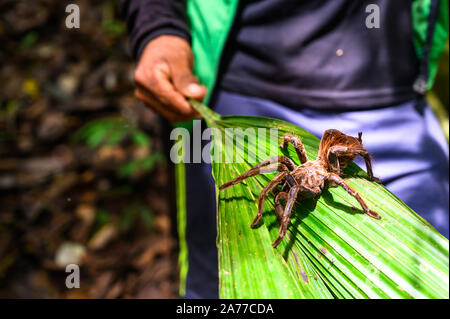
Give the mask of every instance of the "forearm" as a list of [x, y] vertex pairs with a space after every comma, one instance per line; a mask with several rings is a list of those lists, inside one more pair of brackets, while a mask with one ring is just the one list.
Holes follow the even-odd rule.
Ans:
[[146, 44], [153, 39], [161, 35], [173, 35], [178, 36], [190, 42], [190, 36], [189, 29], [187, 25], [186, 4], [186, 0], [122, 0], [122, 13], [126, 23], [129, 32], [131, 49], [133, 55], [135, 59], [139, 59]]

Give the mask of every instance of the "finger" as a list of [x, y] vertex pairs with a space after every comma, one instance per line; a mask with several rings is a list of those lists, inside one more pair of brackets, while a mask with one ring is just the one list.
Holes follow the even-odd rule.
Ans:
[[135, 96], [144, 103], [144, 104], [155, 112], [163, 116], [171, 122], [183, 122], [189, 120], [189, 118], [185, 116], [180, 115], [178, 112], [174, 112], [173, 110], [162, 104], [146, 90], [139, 88], [135, 88]]
[[193, 75], [191, 67], [185, 63], [180, 62], [172, 66], [171, 73], [173, 78], [173, 82], [176, 89], [180, 92], [186, 97], [195, 99], [201, 101], [205, 98], [207, 91], [206, 86], [200, 85], [198, 79]]
[[161, 115], [167, 119], [172, 122], [176, 120], [178, 116], [178, 115], [171, 111], [170, 109], [166, 108], [154, 98], [146, 93], [145, 90], [140, 89], [136, 88], [138, 89], [135, 89], [135, 96], [145, 104], [145, 106], [149, 108], [156, 113]]
[[155, 105], [161, 112], [167, 113], [167, 111], [174, 114], [176, 117], [181, 118], [185, 121], [189, 120], [193, 118], [201, 118], [201, 115], [192, 108], [189, 103], [188, 103], [191, 108], [191, 113], [181, 112], [179, 108], [166, 101], [166, 100], [156, 96], [145, 87], [141, 86], [137, 82], [136, 87], [142, 97], [146, 99], [147, 104]]
[[156, 79], [160, 86], [160, 90], [157, 91], [156, 94], [160, 99], [165, 100], [167, 99], [167, 103], [163, 103], [170, 107], [175, 108], [182, 115], [191, 118], [203, 118], [190, 104], [186, 99], [186, 97], [179, 92], [171, 81], [170, 81], [172, 77], [169, 69], [166, 65], [162, 66], [158, 67], [154, 69], [154, 75]]
[[152, 68], [148, 75], [149, 78], [148, 81], [142, 81], [138, 83], [143, 86], [149, 90], [163, 105], [169, 106], [173, 109], [175, 109], [181, 114], [187, 116], [193, 117], [195, 113], [194, 109], [192, 107], [181, 93], [177, 91], [171, 82], [170, 70], [167, 63], [159, 63]]

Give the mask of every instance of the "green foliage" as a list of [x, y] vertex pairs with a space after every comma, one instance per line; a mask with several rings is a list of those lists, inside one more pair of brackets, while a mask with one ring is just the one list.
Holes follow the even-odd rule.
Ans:
[[[150, 148], [151, 144], [149, 136], [144, 132], [138, 129], [125, 119], [118, 117], [108, 117], [92, 121], [86, 124], [75, 133], [73, 137], [73, 141], [82, 141], [92, 148], [96, 148], [103, 145], [116, 145], [128, 139], [137, 147]], [[154, 168], [156, 164], [162, 161], [164, 157], [161, 153], [152, 153], [142, 158], [133, 159], [120, 165], [117, 170], [118, 177], [132, 177], [138, 174], [142, 174], [150, 171]]]
[[108, 36], [112, 37], [113, 38], [117, 38], [124, 34], [124, 33], [126, 29], [124, 24], [122, 21], [114, 19], [108, 19], [102, 21], [102, 28], [107, 32]]
[[151, 154], [143, 158], [139, 159], [133, 160], [124, 164], [119, 167], [118, 172], [119, 177], [131, 177], [140, 173], [151, 171], [157, 163], [164, 159], [161, 153], [154, 153], [156, 154]]
[[32, 32], [28, 32], [21, 40], [19, 44], [18, 48], [21, 53], [25, 53], [28, 50], [38, 41], [39, 37], [39, 36], [38, 32], [34, 31], [30, 31]]
[[125, 34], [126, 28], [124, 23], [121, 19], [116, 19], [116, 15], [115, 12], [118, 12], [120, 9], [119, 3], [116, 1], [108, 1], [103, 4], [103, 15], [101, 25], [102, 29], [107, 33], [108, 37], [115, 39]]
[[153, 225], [154, 219], [154, 213], [141, 203], [135, 201], [133, 204], [126, 208], [123, 212], [119, 221], [119, 230], [122, 232], [127, 232], [132, 229], [138, 223], [143, 224], [146, 228], [150, 229]]
[[93, 149], [102, 145], [112, 145], [117, 144], [124, 140], [126, 137], [130, 137], [137, 146], [150, 147], [150, 138], [144, 133], [136, 128], [124, 118], [116, 117], [106, 117], [89, 122], [78, 130], [74, 135], [74, 141], [83, 141]]
[[94, 223], [94, 229], [97, 230], [110, 222], [110, 214], [107, 210], [103, 209], [99, 209], [96, 213]]
[[383, 186], [367, 180], [367, 174], [355, 164], [348, 166], [346, 182], [358, 192], [371, 208], [382, 216], [382, 220], [376, 220], [365, 215], [354, 198], [340, 188], [332, 188], [323, 192], [315, 207], [311, 200], [295, 204], [287, 236], [275, 250], [270, 244], [277, 238], [279, 225], [274, 214], [273, 193], [266, 197], [263, 217], [264, 224], [256, 229], [251, 229], [250, 225], [257, 212], [257, 199], [261, 190], [274, 175], [258, 175], [219, 193], [218, 186], [245, 172], [258, 162], [266, 159], [255, 153], [256, 163], [249, 163], [248, 156], [256, 146], [242, 134], [236, 134], [236, 148], [224, 143], [223, 137], [230, 135], [224, 128], [278, 128], [278, 143], [269, 143], [269, 139], [264, 140], [266, 152], [273, 151], [279, 154], [285, 154], [299, 164], [292, 146], [286, 151], [279, 149], [280, 138], [287, 132], [300, 136], [310, 159], [316, 158], [319, 140], [311, 134], [293, 124], [269, 118], [238, 116], [220, 116], [196, 101], [191, 101], [192, 105], [203, 115], [209, 127], [214, 127], [222, 133], [222, 139], [213, 138], [213, 151], [232, 153], [239, 162], [231, 163], [212, 163], [212, 172], [216, 182], [219, 271], [220, 284], [219, 288], [220, 298], [449, 298], [449, 253], [448, 240]]

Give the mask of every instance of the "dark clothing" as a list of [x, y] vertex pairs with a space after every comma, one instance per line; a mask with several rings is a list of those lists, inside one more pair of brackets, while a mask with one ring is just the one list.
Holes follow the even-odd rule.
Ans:
[[[205, 298], [218, 298], [218, 255], [216, 243], [217, 232], [215, 191], [214, 180], [211, 174], [211, 165], [203, 163], [191, 163], [185, 164], [186, 172], [186, 207], [187, 211], [186, 222], [186, 240], [188, 248], [188, 272], [186, 280], [186, 293], [185, 297], [190, 299]], [[204, 145], [208, 141], [202, 141]]]
[[[229, 64], [225, 69], [225, 75], [221, 83], [221, 88], [237, 93], [269, 99], [295, 109], [300, 107], [319, 108], [358, 108], [377, 107], [397, 104], [414, 98], [413, 83], [418, 73], [418, 60], [415, 53], [412, 40], [411, 1], [378, 0], [374, 1], [336, 0], [331, 1], [263, 0], [248, 0], [244, 2], [241, 16], [237, 18], [236, 37], [231, 39], [229, 45], [232, 51]], [[380, 28], [366, 28], [366, 18], [370, 15], [366, 11], [366, 6], [372, 3], [378, 5], [380, 14]]]
[[131, 50], [135, 59], [139, 58], [146, 44], [153, 39], [161, 35], [176, 35], [190, 41], [190, 32], [187, 23], [187, 17], [185, 9], [185, 1], [177, 0], [173, 1], [165, 0], [121, 0], [122, 8], [122, 13], [129, 31]]
[[[224, 75], [216, 87], [242, 94], [266, 98], [295, 109], [303, 107], [316, 108], [368, 108], [397, 104], [414, 98], [413, 83], [418, 74], [418, 62], [412, 42], [411, 1], [374, 0], [368, 1], [335, 0], [331, 1], [257, 0], [241, 1], [221, 64], [221, 69]], [[185, 1], [149, 0], [123, 1], [123, 10], [130, 33], [132, 52], [138, 58], [148, 41], [162, 34], [177, 35], [189, 41], [190, 37], [185, 10]], [[368, 4], [377, 4], [380, 10], [380, 28], [366, 28], [366, 18], [372, 12], [365, 12]]]

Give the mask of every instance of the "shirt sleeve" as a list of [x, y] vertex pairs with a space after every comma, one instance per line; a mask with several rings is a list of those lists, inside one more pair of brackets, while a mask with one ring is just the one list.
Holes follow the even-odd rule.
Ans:
[[131, 50], [133, 57], [138, 60], [147, 43], [153, 39], [161, 35], [173, 35], [178, 36], [190, 42], [190, 33], [187, 25], [186, 0], [121, 0], [121, 9], [123, 17], [126, 23], [129, 34]]

